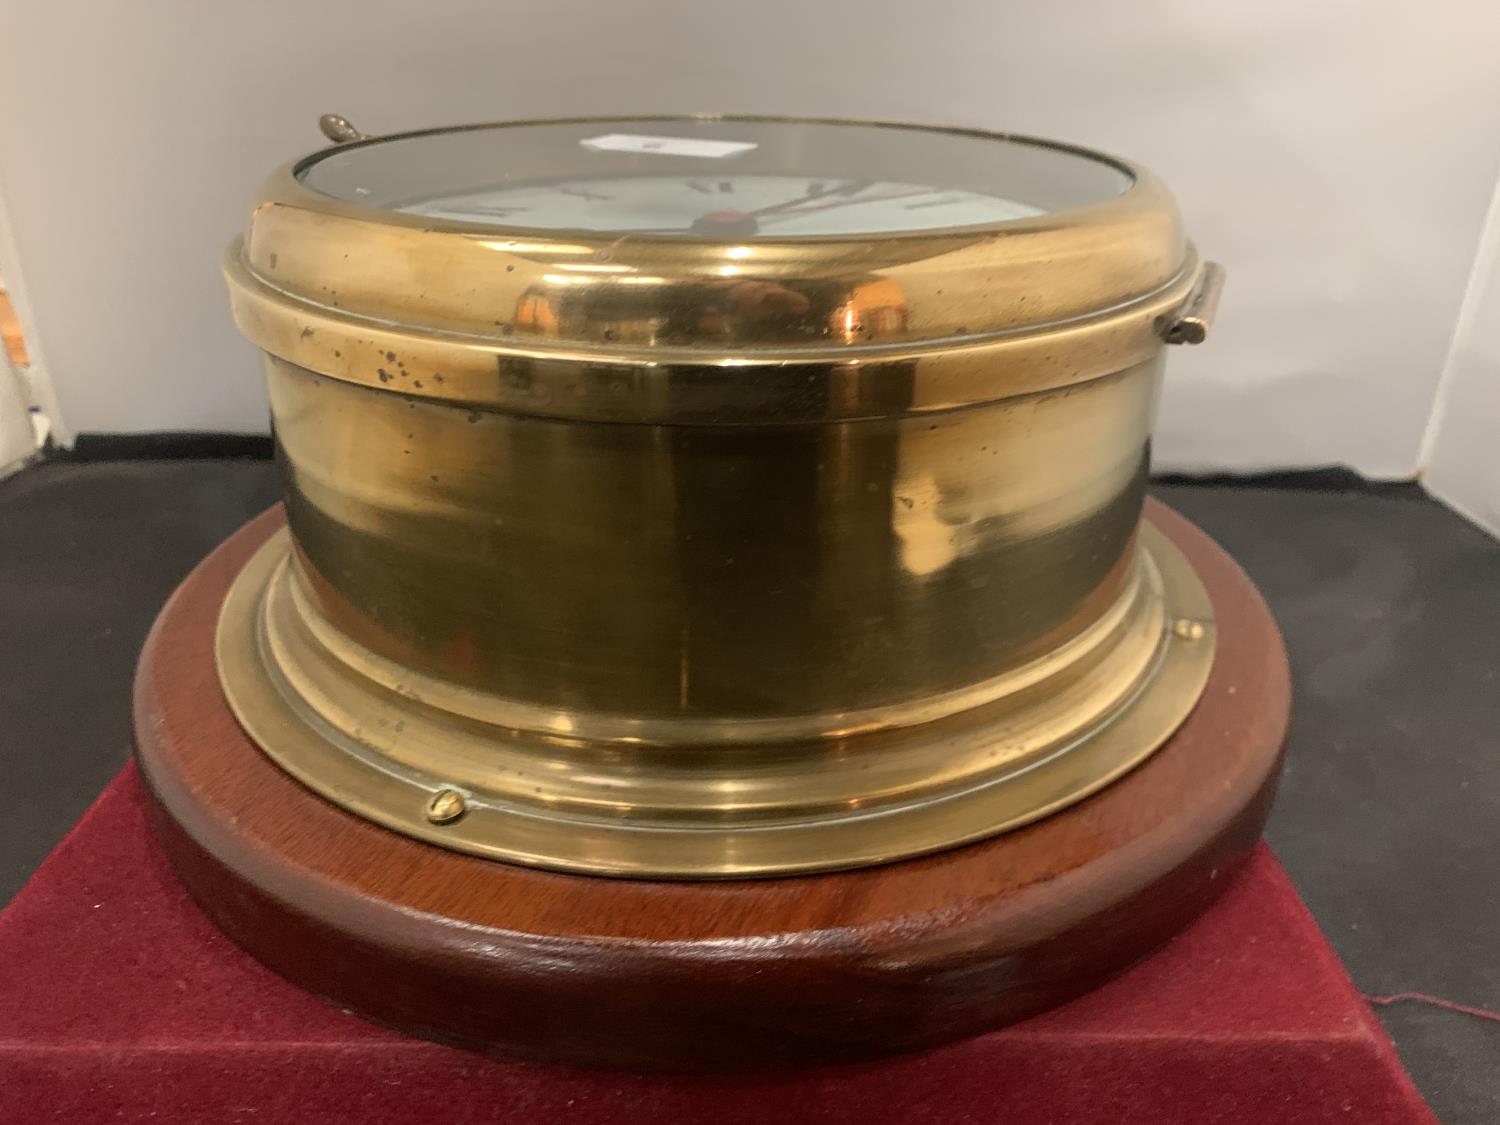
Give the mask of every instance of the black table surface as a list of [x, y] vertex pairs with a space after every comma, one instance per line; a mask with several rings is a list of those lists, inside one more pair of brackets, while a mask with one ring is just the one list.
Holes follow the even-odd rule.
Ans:
[[[1495, 1010], [1500, 1004], [1500, 544], [1414, 489], [1375, 491], [1170, 484], [1155, 491], [1219, 540], [1259, 584], [1286, 634], [1295, 682], [1294, 720], [1285, 780], [1267, 835], [1362, 992], [1373, 995], [1416, 991]], [[0, 904], [8, 900], [130, 755], [130, 683], [136, 654], [159, 607], [192, 565], [242, 522], [277, 499], [270, 463], [244, 459], [51, 462], [0, 481], [0, 733], [6, 779], [0, 787]], [[1412, 1001], [1378, 1009], [1421, 1091], [1445, 1123], [1500, 1122], [1500, 1024]]]

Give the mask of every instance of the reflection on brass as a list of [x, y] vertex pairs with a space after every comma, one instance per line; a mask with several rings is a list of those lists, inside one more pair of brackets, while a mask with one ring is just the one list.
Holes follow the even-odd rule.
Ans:
[[1184, 238], [1170, 196], [1141, 169], [1117, 199], [1029, 220], [892, 237], [712, 239], [513, 231], [347, 205], [303, 188], [289, 169], [274, 177], [226, 265], [237, 323], [263, 350], [290, 527], [249, 563], [225, 604], [218, 637], [219, 675], [240, 722], [273, 759], [320, 794], [378, 823], [445, 846], [520, 863], [605, 874], [705, 878], [850, 867], [931, 851], [1023, 824], [1099, 789], [1161, 745], [1197, 701], [1214, 655], [1213, 610], [1184, 558], [1141, 518], [1154, 407], [1169, 326], [1212, 313], [1205, 266]]

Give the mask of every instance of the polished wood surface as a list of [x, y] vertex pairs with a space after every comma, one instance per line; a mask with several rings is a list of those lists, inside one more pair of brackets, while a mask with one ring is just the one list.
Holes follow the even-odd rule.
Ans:
[[212, 639], [218, 609], [233, 574], [283, 519], [277, 508], [244, 527], [189, 576], [161, 614], [142, 655], [134, 700], [138, 758], [156, 801], [158, 834], [182, 879], [202, 906], [235, 941], [285, 978], [369, 1017], [412, 1033], [531, 1059], [648, 1068], [737, 1068], [858, 1058], [934, 1045], [1022, 1018], [1088, 990], [1161, 944], [1216, 899], [1259, 836], [1274, 790], [1290, 705], [1286, 660], [1275, 623], [1249, 580], [1215, 544], [1181, 517], [1154, 503], [1147, 513], [1188, 555], [1215, 601], [1220, 648], [1204, 698], [1176, 736], [1147, 762], [1099, 794], [1027, 828], [926, 858], [841, 873], [742, 882], [670, 883], [563, 875], [506, 865], [426, 845], [366, 823], [315, 796], [273, 765], [242, 733], [223, 700], [213, 666]]

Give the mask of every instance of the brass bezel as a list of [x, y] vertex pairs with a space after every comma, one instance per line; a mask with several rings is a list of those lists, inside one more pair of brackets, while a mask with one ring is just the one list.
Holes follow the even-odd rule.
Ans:
[[[697, 115], [682, 121], [804, 122], [916, 129], [1047, 147], [1106, 162], [1133, 177], [1126, 192], [1096, 204], [993, 224], [897, 234], [763, 237], [750, 241], [677, 234], [621, 236], [582, 231], [547, 231], [432, 218], [345, 202], [306, 187], [296, 174], [307, 158], [285, 164], [263, 186], [245, 239], [230, 246], [224, 266], [239, 329], [265, 351], [319, 374], [420, 397], [541, 415], [595, 420], [753, 422], [869, 416], [870, 389], [895, 382], [909, 386], [910, 411], [939, 410], [1079, 383], [1150, 357], [1203, 273], [1171, 197], [1152, 174], [1135, 164], [1082, 148], [1021, 136], [873, 121]], [[742, 286], [772, 287], [794, 302], [816, 293], [805, 312], [772, 316], [725, 306], [725, 270]], [[711, 310], [716, 330], [686, 343], [663, 337], [664, 324], [700, 316]], [[604, 126], [664, 118], [607, 117], [465, 126], [464, 130], [587, 121]], [[455, 130], [425, 130], [355, 143], [379, 144]], [[614, 309], [602, 316], [593, 293], [607, 293]], [[762, 374], [750, 388], [745, 367]]]

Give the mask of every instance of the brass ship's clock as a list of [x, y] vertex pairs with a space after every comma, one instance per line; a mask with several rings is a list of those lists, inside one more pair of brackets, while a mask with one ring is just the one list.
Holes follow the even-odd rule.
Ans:
[[[1254, 591], [1196, 530], [1146, 502], [1151, 430], [1167, 345], [1204, 339], [1222, 274], [1198, 255], [1165, 188], [1139, 165], [1067, 144], [967, 130], [823, 120], [666, 117], [519, 122], [366, 138], [340, 117], [323, 120], [333, 145], [272, 175], [225, 263], [236, 323], [263, 352], [286, 504], [221, 567], [211, 639], [221, 710], [235, 722], [237, 754], [329, 825], [358, 825], [373, 863], [405, 865], [399, 882], [354, 897], [453, 920], [543, 885], [575, 904], [644, 911], [688, 948], [681, 975], [715, 943], [728, 963], [782, 971], [768, 945], [873, 923], [849, 896], [916, 920], [861, 986], [842, 980], [821, 1011], [907, 987], [919, 1014], [942, 939], [976, 972], [1123, 909], [1163, 881], [1179, 880], [1180, 903], [1049, 981], [983, 982], [960, 1018], [948, 986], [932, 988], [928, 1042], [1013, 1017], [1117, 969], [1208, 901], [1206, 854], [1231, 867], [1257, 833], [1276, 771], [1279, 645]], [[508, 1050], [525, 1048], [428, 1010], [408, 1018], [346, 984], [330, 990], [383, 1018]], [[682, 1013], [680, 1043], [651, 1057], [681, 1062], [694, 1042], [761, 1055], [775, 1019], [734, 1039]], [[925, 864], [965, 873], [942, 920], [894, 888]], [[599, 936], [521, 912], [468, 923], [562, 945]], [[818, 908], [756, 931], [754, 902], [805, 884]], [[450, 969], [504, 995], [509, 967], [452, 951]], [[705, 1001], [734, 1011], [766, 997], [701, 970]], [[430, 903], [408, 881], [423, 865], [466, 874]], [[644, 928], [623, 972], [672, 972]], [[1216, 697], [1248, 651], [1271, 653], [1270, 671]], [[914, 1045], [902, 1018], [859, 1038], [867, 1051]], [[1253, 735], [1222, 709], [1260, 701], [1274, 721]], [[235, 936], [295, 979], [300, 971], [229, 918]], [[300, 903], [345, 940], [359, 941], [337, 909]], [[613, 1059], [576, 1039], [542, 1057]], [[1064, 890], [1048, 911], [1027, 905], [1039, 879]], [[209, 814], [186, 811], [167, 781], [157, 788], [178, 824]], [[253, 801], [242, 781], [210, 802]], [[264, 894], [276, 887], [219, 856]]]

